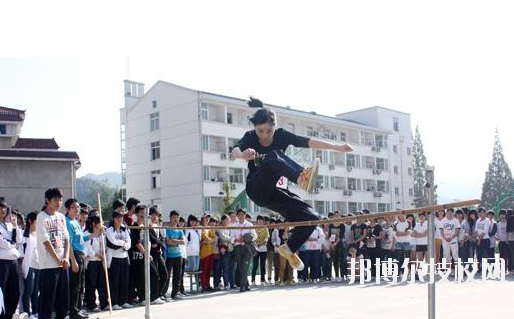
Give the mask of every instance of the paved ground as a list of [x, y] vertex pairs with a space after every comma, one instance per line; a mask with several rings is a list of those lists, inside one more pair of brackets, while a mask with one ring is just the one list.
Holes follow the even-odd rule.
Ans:
[[[289, 287], [257, 287], [246, 293], [235, 291], [192, 295], [181, 300], [159, 305], [151, 306], [151, 319], [186, 318], [200, 319], [205, 318], [213, 319], [220, 318], [226, 319], [239, 318], [247, 319], [298, 318], [325, 319], [332, 318], [359, 318], [364, 319], [381, 318], [408, 319], [427, 318], [427, 285], [419, 283], [413, 284], [380, 285], [368, 284], [367, 285], [326, 282]], [[436, 288], [436, 319], [514, 318], [514, 277], [508, 276], [505, 282], [495, 281], [464, 283], [437, 283]], [[91, 317], [96, 318], [144, 319], [144, 306], [132, 309], [116, 311], [111, 315], [103, 312]]]

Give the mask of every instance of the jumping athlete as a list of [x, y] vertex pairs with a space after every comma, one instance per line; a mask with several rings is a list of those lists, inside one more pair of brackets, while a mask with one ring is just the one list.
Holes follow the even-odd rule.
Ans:
[[[299, 185], [305, 192], [312, 193], [315, 184], [320, 161], [317, 157], [311, 167], [304, 168], [284, 154], [289, 144], [298, 147], [331, 150], [343, 152], [350, 152], [354, 149], [348, 144], [333, 144], [300, 136], [281, 128], [277, 128], [276, 115], [274, 111], [268, 108], [264, 108], [263, 104], [260, 100], [250, 97], [249, 106], [259, 108], [250, 120], [254, 126], [254, 130], [249, 131], [237, 142], [232, 151], [233, 158], [247, 160], [249, 172], [246, 183], [246, 192], [252, 201], [261, 207], [265, 207], [280, 214], [289, 222], [319, 220], [319, 216], [310, 205], [305, 202], [297, 195], [287, 190], [276, 186], [279, 179], [283, 176]], [[300, 271], [305, 267], [296, 252], [309, 237], [316, 226], [294, 227], [288, 242], [279, 247], [279, 253], [288, 260], [292, 267]]]

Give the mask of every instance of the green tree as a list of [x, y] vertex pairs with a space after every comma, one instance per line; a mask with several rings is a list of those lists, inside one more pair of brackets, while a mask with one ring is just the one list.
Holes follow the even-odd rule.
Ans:
[[109, 185], [107, 180], [103, 180], [99, 181], [86, 177], [82, 177], [77, 179], [76, 183], [77, 185], [77, 199], [81, 202], [87, 203], [92, 207], [97, 208], [98, 204], [97, 199], [98, 192], [100, 195], [102, 207], [102, 216], [106, 221], [109, 220], [112, 213], [112, 203], [115, 198], [121, 198], [121, 191], [114, 188]]
[[416, 127], [412, 153], [413, 159], [414, 190], [414, 201], [415, 207], [419, 207], [428, 206], [428, 199], [425, 194], [425, 190], [426, 180], [425, 172], [427, 168], [427, 161], [426, 157], [424, 153], [423, 143], [417, 125]]
[[[481, 202], [482, 200], [482, 206], [492, 209], [495, 203], [501, 195], [512, 193], [514, 192], [514, 182], [511, 171], [504, 157], [498, 131], [496, 128], [492, 160], [489, 164], [489, 168], [486, 174], [485, 180], [483, 184]], [[501, 206], [503, 208], [509, 208], [514, 204], [514, 200], [510, 199], [503, 202]]]

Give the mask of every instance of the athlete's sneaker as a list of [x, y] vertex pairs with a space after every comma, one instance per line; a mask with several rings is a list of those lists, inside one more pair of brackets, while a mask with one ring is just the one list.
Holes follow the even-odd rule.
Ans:
[[279, 247], [278, 251], [280, 255], [287, 259], [292, 268], [296, 269], [297, 271], [301, 271], [305, 268], [303, 263], [296, 253], [291, 252], [287, 244], [283, 244], [283, 245]]
[[309, 167], [303, 170], [300, 175], [301, 176], [301, 180], [300, 187], [305, 191], [308, 193], [312, 193], [316, 184], [316, 179], [318, 175], [320, 160], [319, 158], [315, 158], [315, 159], [311, 167]]
[[119, 310], [124, 309], [122, 307], [116, 304], [117, 305], [112, 306], [112, 310]]

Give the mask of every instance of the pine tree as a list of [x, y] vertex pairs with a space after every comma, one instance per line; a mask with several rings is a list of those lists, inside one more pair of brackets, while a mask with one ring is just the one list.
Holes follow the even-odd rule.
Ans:
[[417, 126], [416, 127], [415, 136], [414, 140], [412, 153], [413, 157], [413, 163], [414, 185], [414, 201], [415, 207], [419, 207], [428, 206], [428, 199], [425, 195], [425, 191], [426, 179], [425, 173], [427, 166], [427, 162], [423, 147], [423, 143]]
[[[489, 168], [486, 175], [482, 190], [482, 205], [488, 209], [492, 209], [495, 203], [502, 195], [514, 193], [514, 181], [509, 167], [504, 158], [502, 147], [500, 142], [498, 130], [496, 128], [495, 135], [495, 139], [492, 159], [489, 165]], [[502, 203], [502, 208], [510, 208], [514, 202], [514, 200], [510, 199]]]

